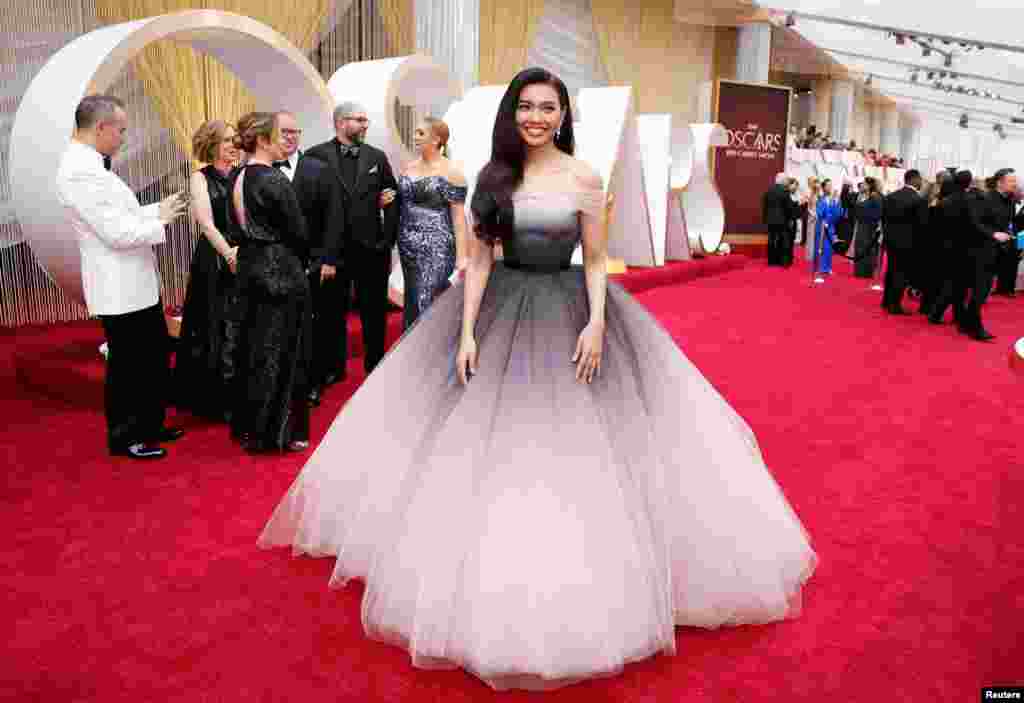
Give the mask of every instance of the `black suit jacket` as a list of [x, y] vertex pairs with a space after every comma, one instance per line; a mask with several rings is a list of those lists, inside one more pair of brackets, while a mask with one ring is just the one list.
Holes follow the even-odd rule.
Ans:
[[785, 186], [777, 184], [764, 194], [762, 202], [763, 223], [770, 227], [783, 227], [788, 226], [791, 220], [798, 219], [798, 205], [793, 201], [789, 191]]
[[928, 217], [928, 201], [910, 187], [906, 187], [890, 194], [884, 198], [882, 209], [883, 229], [886, 247], [890, 249], [913, 249], [915, 238], [922, 236]]
[[994, 259], [1000, 244], [992, 236], [997, 232], [1008, 233], [1013, 213], [1013, 207], [1009, 199], [994, 191], [978, 194], [970, 200], [969, 215], [971, 226], [968, 233], [967, 246], [975, 254]]
[[331, 165], [316, 154], [305, 153], [300, 157], [292, 183], [306, 219], [309, 236], [309, 246], [310, 266], [315, 269], [321, 264], [334, 265], [342, 258], [346, 229], [345, 201], [341, 187], [331, 170]]
[[351, 187], [345, 183], [342, 175], [336, 139], [312, 147], [304, 153], [304, 157], [327, 163], [327, 172], [336, 182], [336, 195], [341, 197], [342, 206], [340, 216], [344, 224], [341, 236], [342, 243], [339, 256], [343, 258], [346, 243], [357, 242], [365, 247], [381, 251], [389, 251], [397, 239], [398, 217], [399, 209], [397, 199], [382, 211], [379, 207], [380, 192], [388, 188], [397, 189], [397, 184], [385, 152], [366, 144], [360, 145], [355, 182]]

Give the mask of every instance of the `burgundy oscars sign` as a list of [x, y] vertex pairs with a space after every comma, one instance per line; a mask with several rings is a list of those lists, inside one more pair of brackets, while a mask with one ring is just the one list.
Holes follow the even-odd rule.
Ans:
[[786, 136], [788, 132], [791, 95], [790, 88], [736, 82], [721, 80], [719, 84], [717, 121], [726, 128], [729, 145], [715, 148], [715, 177], [725, 210], [725, 234], [751, 234], [768, 232], [762, 222], [761, 203], [763, 193], [773, 185], [777, 175], [785, 170], [786, 148]]

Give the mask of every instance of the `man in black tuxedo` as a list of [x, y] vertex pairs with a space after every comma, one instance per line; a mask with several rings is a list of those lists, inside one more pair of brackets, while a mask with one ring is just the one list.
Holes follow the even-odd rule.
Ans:
[[908, 313], [902, 308], [902, 300], [913, 264], [914, 238], [921, 236], [927, 224], [927, 202], [920, 194], [922, 179], [919, 171], [912, 169], [907, 171], [904, 177], [905, 187], [886, 196], [883, 202], [883, 233], [888, 259], [882, 305], [889, 314], [903, 315]]
[[797, 217], [797, 205], [792, 199], [789, 186], [790, 180], [783, 174], [778, 174], [775, 185], [763, 195], [762, 204], [763, 221], [768, 229], [768, 265], [789, 266], [792, 262], [792, 240], [790, 242], [791, 224]]
[[981, 316], [981, 310], [991, 291], [999, 247], [1011, 240], [1009, 232], [1014, 212], [1012, 196], [1017, 187], [1017, 178], [1013, 169], [1002, 169], [994, 175], [994, 189], [971, 200], [969, 214], [971, 226], [967, 240], [971, 293], [971, 299], [967, 306], [961, 329], [968, 336], [979, 341], [989, 341], [995, 338], [985, 329]]
[[308, 276], [313, 299], [313, 325], [312, 373], [309, 400], [314, 405], [319, 405], [323, 388], [344, 376], [344, 338], [345, 320], [341, 311], [346, 307], [336, 272], [346, 234], [346, 219], [343, 190], [328, 161], [322, 159], [322, 154], [305, 152], [298, 161], [293, 184], [306, 219], [309, 236]]
[[326, 163], [320, 177], [335, 179], [336, 197], [340, 196], [341, 208], [336, 212], [337, 223], [327, 220], [323, 227], [341, 228], [341, 246], [332, 264], [322, 259], [318, 280], [328, 281], [336, 277], [336, 313], [340, 318], [339, 365], [335, 371], [329, 371], [323, 381], [326, 386], [343, 377], [347, 355], [347, 327], [345, 323], [353, 282], [362, 325], [365, 369], [370, 373], [384, 356], [388, 283], [392, 250], [397, 236], [398, 204], [394, 202], [381, 209], [380, 204], [382, 191], [398, 188], [385, 152], [364, 143], [369, 121], [365, 108], [353, 102], [342, 102], [334, 111], [336, 138], [308, 149], [303, 158]]

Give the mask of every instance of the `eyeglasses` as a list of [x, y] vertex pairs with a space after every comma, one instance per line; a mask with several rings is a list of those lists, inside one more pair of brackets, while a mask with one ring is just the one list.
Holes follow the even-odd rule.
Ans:
[[292, 135], [297, 137], [302, 135], [302, 129], [282, 129], [281, 131], [283, 135], [291, 137]]

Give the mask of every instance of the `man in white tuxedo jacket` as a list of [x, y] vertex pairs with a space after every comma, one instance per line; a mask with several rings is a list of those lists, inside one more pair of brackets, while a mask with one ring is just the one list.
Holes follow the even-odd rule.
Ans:
[[141, 459], [162, 458], [167, 452], [157, 445], [181, 437], [183, 430], [164, 427], [170, 345], [159, 295], [159, 279], [153, 246], [165, 242], [165, 226], [184, 213], [188, 201], [178, 193], [159, 203], [142, 208], [132, 190], [116, 174], [104, 168], [104, 157], [112, 157], [120, 148], [129, 122], [122, 101], [110, 96], [94, 95], [83, 98], [75, 112], [76, 133], [63, 157], [57, 174], [57, 190], [79, 241], [84, 293], [89, 312], [101, 320], [110, 350], [105, 380], [105, 409], [108, 431], [108, 446], [112, 454]]

